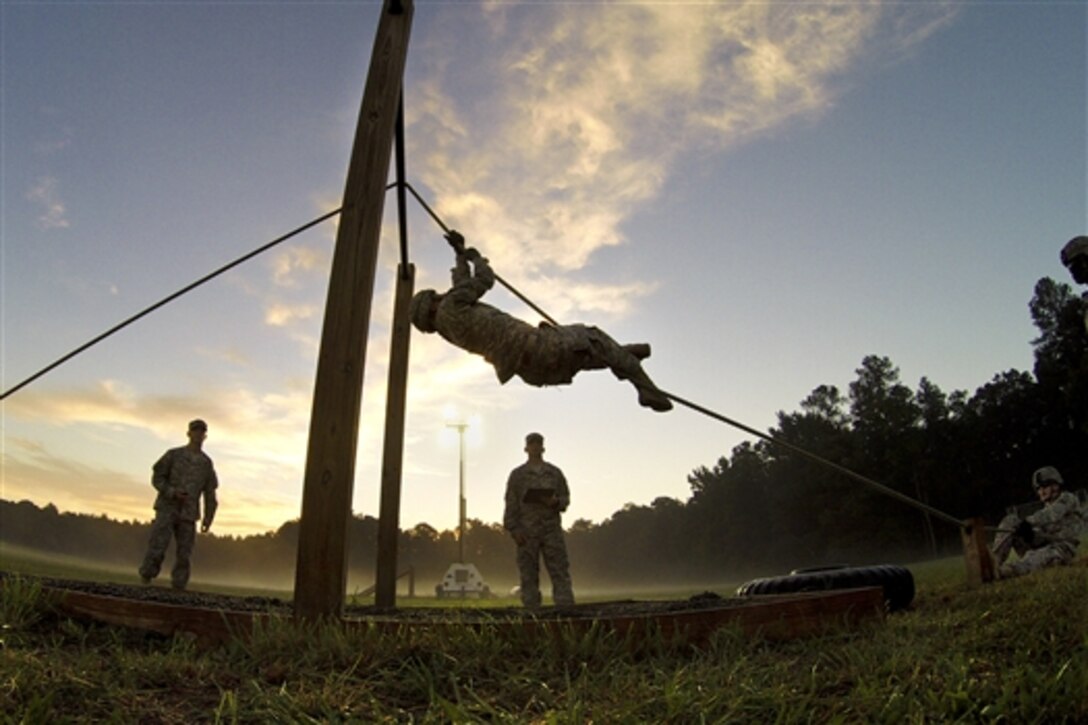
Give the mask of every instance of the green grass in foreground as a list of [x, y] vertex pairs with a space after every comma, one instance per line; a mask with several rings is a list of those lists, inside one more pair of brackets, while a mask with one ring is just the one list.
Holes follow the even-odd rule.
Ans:
[[346, 722], [350, 721], [679, 722], [1088, 722], [1088, 566], [1081, 564], [971, 590], [961, 585], [962, 560], [919, 566], [915, 571], [919, 592], [912, 610], [857, 629], [837, 629], [803, 641], [772, 643], [724, 629], [701, 651], [654, 636], [628, 642], [603, 629], [545, 638], [468, 629], [454, 633], [407, 629], [396, 635], [370, 630], [346, 632], [335, 626], [271, 625], [251, 638], [204, 651], [188, 636], [166, 638], [58, 617], [38, 587], [25, 580], [8, 583], [0, 595], [0, 709], [4, 722]]

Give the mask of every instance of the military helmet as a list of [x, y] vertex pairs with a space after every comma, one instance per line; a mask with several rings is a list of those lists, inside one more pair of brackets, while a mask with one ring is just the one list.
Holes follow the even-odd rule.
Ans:
[[1044, 486], [1053, 483], [1060, 485], [1064, 483], [1061, 475], [1057, 469], [1051, 466], [1046, 466], [1036, 470], [1032, 476], [1032, 483], [1033, 489], [1037, 491]]
[[410, 304], [410, 317], [412, 324], [416, 326], [421, 331], [430, 333], [436, 331], [433, 322], [431, 312], [432, 307], [439, 295], [435, 290], [427, 289], [414, 294]]
[[1079, 236], [1070, 240], [1061, 250], [1061, 260], [1064, 266], [1069, 267], [1077, 257], [1088, 256], [1088, 236]]

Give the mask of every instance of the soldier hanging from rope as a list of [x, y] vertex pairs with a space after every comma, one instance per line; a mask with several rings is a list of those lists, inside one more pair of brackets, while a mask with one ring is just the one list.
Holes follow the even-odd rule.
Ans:
[[456, 263], [452, 271], [452, 287], [445, 293], [425, 289], [414, 295], [411, 305], [411, 322], [424, 333], [438, 332], [444, 339], [461, 348], [482, 356], [494, 366], [500, 382], [504, 384], [515, 375], [533, 386], [561, 385], [571, 383], [575, 374], [583, 370], [610, 369], [617, 378], [630, 381], [637, 390], [640, 404], [660, 412], [671, 410], [673, 404], [656, 386], [641, 367], [640, 361], [650, 356], [650, 346], [646, 344], [621, 345], [596, 327], [579, 324], [554, 326], [542, 322], [537, 328], [479, 300], [495, 283], [495, 275], [488, 262], [475, 248], [465, 248], [463, 235], [451, 230], [446, 237], [456, 253]]

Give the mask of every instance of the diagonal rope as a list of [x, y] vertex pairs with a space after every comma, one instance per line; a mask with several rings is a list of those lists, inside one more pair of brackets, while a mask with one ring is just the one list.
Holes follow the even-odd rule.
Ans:
[[872, 479], [857, 473], [845, 467], [777, 437], [763, 433], [751, 427], [668, 392], [660, 391], [667, 397], [679, 404], [744, 431], [771, 443], [787, 449], [813, 461], [830, 468], [870, 487], [877, 491], [921, 510], [957, 527], [964, 527], [964, 522], [927, 504], [923, 503]]
[[[757, 437], [801, 455], [810, 460], [830, 468], [870, 487], [881, 493], [921, 510], [957, 527], [964, 527], [964, 522], [948, 514], [836, 463], [779, 438], [772, 436], [685, 399], [665, 391], [660, 391], [668, 398], [695, 411], [741, 430]], [[495, 278], [520, 299], [553, 325], [558, 326], [557, 322], [535, 304], [503, 280], [496, 273]], [[406, 184], [407, 188], [445, 233], [450, 233], [450, 229], [410, 185]]]
[[[170, 302], [256, 256], [342, 212], [342, 207], [326, 213], [240, 257], [178, 290], [118, 324], [48, 365], [1, 394], [1, 401], [81, 353]], [[801, 455], [810, 460], [835, 470], [880, 492], [961, 528], [965, 523], [948, 514], [798, 446], [765, 433], [666, 391], [660, 391], [668, 398], [695, 411]], [[450, 229], [410, 184], [402, 178], [385, 188], [407, 189], [444, 232], [449, 233]], [[552, 325], [559, 326], [558, 322], [497, 274], [495, 279]], [[402, 238], [402, 254], [407, 258], [406, 233]], [[403, 201], [400, 207], [403, 216]]]
[[166, 304], [246, 261], [342, 212], [342, 207], [325, 214], [277, 238], [221, 267], [137, 313], [48, 365], [16, 385], [0, 394], [0, 400], [4, 399], [74, 357], [90, 348]]
[[[499, 275], [495, 272], [495, 279], [520, 300], [532, 309], [541, 317], [553, 326], [558, 327], [559, 323], [533, 302]], [[441, 229], [448, 234], [451, 230], [416, 191], [410, 184], [406, 183], [404, 185], [417, 201], [428, 213]]]

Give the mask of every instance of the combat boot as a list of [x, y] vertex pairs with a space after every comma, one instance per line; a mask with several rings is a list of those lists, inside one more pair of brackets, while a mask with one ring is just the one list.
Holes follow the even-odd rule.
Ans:
[[631, 383], [639, 393], [639, 405], [656, 410], [658, 414], [672, 409], [672, 403], [662, 390], [661, 392], [646, 373], [639, 370], [640, 374], [631, 377]]

